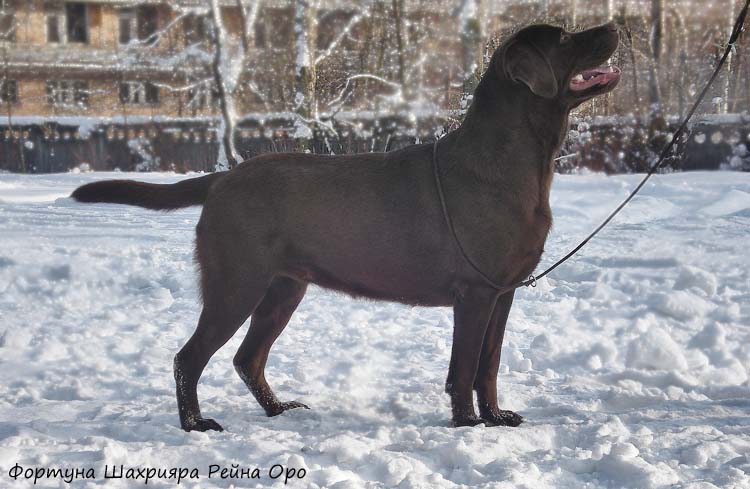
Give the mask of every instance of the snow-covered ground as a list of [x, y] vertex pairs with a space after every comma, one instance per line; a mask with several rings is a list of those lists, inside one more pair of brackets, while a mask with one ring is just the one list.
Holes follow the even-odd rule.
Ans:
[[[232, 369], [231, 359], [244, 334], [244, 328], [211, 360], [199, 389], [204, 414], [217, 419], [228, 430], [222, 433], [185, 433], [178, 428], [172, 371], [172, 357], [193, 331], [199, 311], [191, 245], [199, 208], [163, 214], [126, 206], [77, 204], [64, 197], [77, 185], [100, 178], [122, 178], [124, 174], [0, 175], [0, 487], [24, 487], [33, 481], [8, 478], [11, 467], [95, 468], [97, 479], [88, 483], [116, 487], [140, 486], [145, 481], [103, 480], [103, 466], [199, 468], [201, 479], [181, 482], [186, 487], [285, 485], [266, 473], [274, 463], [308, 471], [302, 480], [289, 481], [289, 487], [331, 487], [656, 488], [749, 488], [750, 474], [750, 173], [690, 173], [656, 176], [626, 211], [578, 256], [534, 289], [518, 291], [504, 345], [499, 389], [503, 407], [519, 411], [527, 420], [520, 428], [450, 428], [448, 398], [442, 393], [451, 345], [452, 311], [360, 301], [312, 288], [271, 353], [266, 377], [282, 399], [299, 399], [312, 407], [267, 419]], [[543, 265], [558, 257], [588, 231], [636, 184], [638, 176], [556, 176], [553, 192], [554, 223]], [[261, 480], [207, 479], [210, 465], [260, 468]], [[132, 175], [147, 181], [174, 181], [183, 177], [166, 174]], [[169, 487], [176, 480], [151, 480], [148, 486]], [[60, 479], [42, 480], [36, 485], [61, 486]]]

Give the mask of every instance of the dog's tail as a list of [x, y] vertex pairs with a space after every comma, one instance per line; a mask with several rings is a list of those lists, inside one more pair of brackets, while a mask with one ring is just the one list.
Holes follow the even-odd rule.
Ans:
[[79, 187], [70, 196], [78, 202], [95, 203], [113, 203], [133, 205], [155, 210], [163, 210], [167, 211], [195, 205], [202, 205], [207, 198], [210, 187], [219, 179], [223, 177], [224, 172], [216, 172], [201, 177], [184, 180], [173, 184], [156, 184], [127, 180], [108, 180], [90, 183]]

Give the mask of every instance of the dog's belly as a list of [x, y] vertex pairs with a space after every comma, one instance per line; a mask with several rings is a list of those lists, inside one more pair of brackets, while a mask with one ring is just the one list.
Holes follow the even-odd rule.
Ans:
[[303, 281], [313, 283], [322, 287], [343, 292], [354, 297], [364, 297], [369, 299], [400, 302], [405, 304], [429, 306], [447, 306], [453, 304], [453, 283], [454, 277], [450, 266], [439, 253], [431, 252], [417, 254], [404, 252], [397, 249], [384, 249], [382, 243], [371, 243], [371, 247], [354, 247], [318, 248], [317, 252], [295, 254], [291, 256], [284, 273]]
[[419, 306], [451, 306], [454, 302], [450, 286], [435, 286], [435, 284], [420, 284], [412, 282], [411, 287], [404, 287], [402, 282], [385, 282], [376, 277], [367, 277], [363, 280], [358, 280], [354, 277], [341, 278], [330, 275], [323, 271], [314, 271], [307, 274], [310, 282], [325, 288], [342, 292], [353, 297], [393, 302], [398, 302], [403, 304]]

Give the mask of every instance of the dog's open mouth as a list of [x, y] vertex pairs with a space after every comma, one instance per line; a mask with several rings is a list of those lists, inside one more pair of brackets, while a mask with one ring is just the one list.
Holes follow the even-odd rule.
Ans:
[[621, 72], [619, 68], [615, 66], [607, 66], [605, 67], [599, 67], [592, 69], [586, 70], [576, 75], [570, 82], [570, 90], [579, 92], [594, 87], [606, 87], [618, 81], [620, 77]]

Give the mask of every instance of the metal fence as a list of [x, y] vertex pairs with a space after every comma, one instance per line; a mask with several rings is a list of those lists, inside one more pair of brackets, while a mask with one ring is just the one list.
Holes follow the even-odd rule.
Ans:
[[[193, 120], [124, 125], [104, 122], [84, 130], [78, 126], [49, 123], [0, 128], [0, 171], [36, 173], [66, 172], [85, 163], [93, 170], [151, 171], [211, 171], [215, 168], [220, 149], [215, 122]], [[242, 157], [246, 159], [261, 153], [307, 150], [317, 153], [351, 153], [393, 150], [415, 142], [431, 140], [444, 124], [440, 120], [421, 121], [418, 127], [410, 127], [396, 119], [383, 119], [353, 126], [337, 127], [335, 132], [326, 130], [313, 132], [312, 138], [304, 140], [294, 137], [293, 125], [288, 121], [241, 124], [235, 134], [236, 145]], [[674, 127], [667, 122], [658, 130], [651, 124], [632, 118], [572, 121], [570, 136], [562, 151], [575, 155], [559, 163], [560, 172], [580, 167], [611, 173], [637, 172], [645, 170], [663, 146]], [[750, 170], [750, 116], [730, 115], [704, 118], [693, 124], [690, 130], [676, 146], [676, 152], [668, 162], [674, 170], [716, 169], [724, 165], [741, 170]]]

